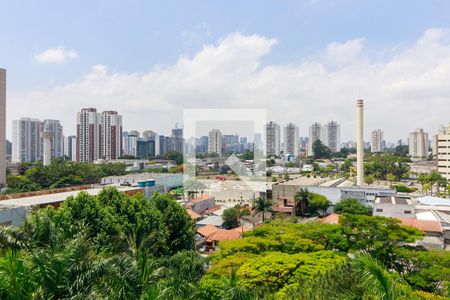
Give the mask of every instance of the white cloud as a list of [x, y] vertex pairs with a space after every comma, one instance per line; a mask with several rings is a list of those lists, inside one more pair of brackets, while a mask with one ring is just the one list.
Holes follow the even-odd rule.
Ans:
[[60, 46], [59, 47], [53, 48], [48, 49], [40, 53], [35, 55], [35, 60], [40, 63], [63, 63], [78, 58], [78, 53], [74, 50], [67, 49], [67, 51], [64, 47]]
[[[267, 108], [270, 118], [284, 125], [291, 121], [299, 125], [301, 135], [308, 135], [307, 127], [314, 121], [325, 122], [333, 119], [341, 123], [342, 139], [354, 139], [355, 100], [362, 95], [366, 101], [366, 139], [372, 129], [383, 128], [387, 140], [406, 139], [407, 133], [421, 126], [433, 134], [439, 125], [449, 123], [450, 91], [450, 44], [446, 30], [430, 29], [414, 44], [403, 47], [382, 61], [371, 59], [364, 52], [363, 39], [352, 40], [340, 44], [332, 43], [313, 58], [297, 64], [263, 64], [261, 59], [272, 51], [276, 40], [257, 35], [245, 36], [239, 33], [230, 34], [214, 45], [206, 45], [192, 57], [182, 57], [173, 65], [156, 68], [145, 73], [110, 72], [106, 66], [98, 65], [80, 79], [47, 91], [36, 91], [13, 95], [9, 99], [9, 117], [14, 119], [24, 116], [61, 119], [67, 134], [75, 133], [76, 112], [85, 107], [96, 107], [100, 110], [117, 110], [123, 115], [125, 129], [152, 129], [166, 135], [175, 122], [181, 122], [182, 108]], [[386, 48], [377, 50], [384, 53]], [[329, 54], [324, 59], [323, 53]]]

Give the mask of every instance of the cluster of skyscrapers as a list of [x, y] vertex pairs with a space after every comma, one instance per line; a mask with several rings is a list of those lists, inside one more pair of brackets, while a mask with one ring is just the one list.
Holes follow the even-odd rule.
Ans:
[[[340, 140], [340, 126], [336, 121], [331, 121], [323, 125], [316, 122], [309, 127], [309, 137], [299, 137], [299, 129], [295, 124], [289, 123], [281, 129], [280, 125], [274, 122], [267, 123], [266, 128], [266, 151], [268, 156], [273, 155], [278, 156], [282, 153], [297, 156], [302, 153], [307, 156], [312, 154], [312, 146], [315, 141], [319, 140], [334, 152], [340, 151], [341, 147]], [[281, 138], [281, 131], [283, 135]]]

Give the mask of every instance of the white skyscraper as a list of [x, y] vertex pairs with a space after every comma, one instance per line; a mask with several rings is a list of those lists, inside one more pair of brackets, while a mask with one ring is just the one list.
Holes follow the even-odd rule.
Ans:
[[63, 155], [63, 126], [61, 126], [61, 124], [59, 120], [55, 120], [47, 119], [43, 121], [44, 130], [52, 133], [51, 144], [51, 159], [55, 158], [56, 157], [62, 157]]
[[320, 123], [315, 122], [309, 127], [309, 131], [308, 150], [308, 156], [314, 155], [313, 154], [313, 149], [312, 147], [314, 142], [318, 140], [321, 140], [323, 144], [324, 142], [324, 136], [322, 127]]
[[208, 146], [208, 152], [211, 153], [216, 153], [220, 156], [222, 156], [222, 139], [223, 137], [221, 131], [217, 129], [213, 129], [209, 131]]
[[323, 131], [323, 138], [322, 142], [333, 152], [337, 152], [340, 151], [340, 145], [341, 147], [340, 138], [340, 126], [337, 122], [333, 121], [332, 121], [324, 125]]
[[427, 158], [428, 156], [429, 143], [428, 134], [422, 129], [415, 129], [417, 130], [409, 134], [408, 144], [409, 146], [409, 155], [414, 158]]
[[444, 177], [448, 180], [450, 180], [450, 122], [447, 128], [442, 128], [436, 137], [436, 151], [437, 171]]
[[98, 113], [95, 108], [83, 108], [77, 115], [77, 154], [76, 152], [77, 161], [84, 162], [91, 162], [100, 158], [101, 150], [101, 125], [102, 115]]
[[102, 114], [102, 122], [101, 127], [102, 131], [101, 136], [101, 158], [108, 160], [114, 159], [118, 159], [122, 154], [122, 116], [115, 111], [104, 111]]
[[294, 156], [298, 156], [299, 150], [299, 131], [298, 127], [294, 124], [292, 123], [288, 123], [284, 128], [284, 154], [293, 154]]
[[383, 151], [383, 131], [379, 129], [372, 131], [371, 138], [371, 152], [374, 153], [378, 153]]
[[22, 118], [19, 120], [14, 120], [12, 123], [12, 134], [13, 138], [12, 149], [12, 162], [33, 162], [37, 161], [42, 160], [43, 136], [42, 137], [43, 127], [43, 123], [38, 119], [26, 118]]
[[[6, 145], [6, 69], [0, 69], [0, 145]], [[0, 187], [6, 186], [6, 146], [4, 147], [0, 147]]]
[[276, 123], [271, 121], [267, 124], [266, 125], [266, 155], [268, 156], [273, 155], [278, 156], [280, 155], [281, 147], [280, 126]]
[[66, 156], [69, 160], [74, 161], [76, 161], [77, 146], [77, 140], [76, 136], [66, 136], [68, 137], [64, 137], [64, 141], [63, 145], [64, 151], [64, 156]]

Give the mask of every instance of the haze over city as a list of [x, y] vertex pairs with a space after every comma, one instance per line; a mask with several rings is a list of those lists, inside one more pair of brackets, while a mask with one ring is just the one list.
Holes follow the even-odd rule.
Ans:
[[[11, 137], [11, 120], [25, 116], [43, 119], [54, 118], [61, 120], [66, 134], [75, 134], [76, 114], [82, 107], [95, 107], [101, 110], [116, 110], [124, 116], [123, 128], [169, 133], [177, 121], [181, 125], [183, 108], [268, 108], [268, 118], [281, 124], [292, 122], [298, 125], [301, 136], [306, 136], [312, 122], [338, 121], [341, 125], [341, 141], [355, 139], [353, 100], [363, 97], [366, 101], [366, 117], [365, 136], [378, 127], [384, 130], [386, 140], [394, 142], [401, 138], [406, 140], [408, 133], [419, 127], [434, 134], [440, 126], [448, 123], [448, 111], [450, 63], [450, 21], [444, 13], [450, 9], [450, 3], [443, 1], [424, 2], [414, 1], [378, 4], [355, 1], [318, 1], [258, 1], [221, 3], [169, 1], [160, 4], [135, 1], [126, 4], [121, 1], [61, 3], [54, 1], [42, 1], [25, 6], [15, 2], [5, 3], [8, 13], [0, 21], [0, 34], [2, 66], [8, 70], [7, 138]], [[20, 12], [21, 18], [14, 17]]]

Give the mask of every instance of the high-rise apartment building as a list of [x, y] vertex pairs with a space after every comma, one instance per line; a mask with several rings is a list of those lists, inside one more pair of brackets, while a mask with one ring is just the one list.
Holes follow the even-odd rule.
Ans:
[[280, 142], [281, 144], [280, 131], [280, 126], [276, 123], [271, 121], [267, 124], [266, 125], [266, 155], [269, 156], [273, 155], [278, 156], [280, 155], [281, 147]]
[[448, 180], [450, 180], [450, 122], [447, 128], [442, 128], [439, 132], [436, 137], [436, 153], [437, 171], [444, 177]]
[[68, 136], [64, 137], [63, 148], [63, 153], [68, 159], [72, 161], [76, 161], [77, 145], [77, 137], [73, 135], [72, 136]]
[[209, 131], [208, 144], [208, 152], [211, 153], [216, 153], [220, 156], [222, 156], [222, 149], [223, 137], [221, 131], [217, 129], [213, 129]]
[[332, 152], [336, 152], [340, 151], [340, 126], [337, 122], [333, 121], [327, 123], [324, 127], [322, 131], [323, 135], [323, 141], [322, 141]]
[[414, 158], [427, 158], [428, 156], [429, 143], [428, 134], [422, 129], [415, 129], [417, 130], [409, 134], [408, 144], [409, 148], [409, 155]]
[[63, 137], [63, 127], [60, 122], [59, 120], [47, 119], [46, 118], [43, 122], [44, 131], [50, 132], [52, 136], [51, 141], [51, 149], [50, 147], [51, 159], [52, 159], [56, 157], [61, 157], [64, 155], [63, 142], [64, 144]]
[[109, 160], [117, 159], [122, 156], [122, 116], [115, 111], [104, 111], [102, 114], [102, 120], [101, 127], [102, 131], [101, 136], [101, 158]]
[[291, 154], [295, 156], [298, 156], [299, 152], [299, 131], [298, 127], [294, 124], [292, 123], [288, 123], [284, 128], [284, 154]]
[[0, 188], [6, 185], [6, 69], [0, 69], [0, 145], [5, 145], [5, 146], [0, 147]]
[[84, 162], [91, 162], [100, 158], [101, 152], [101, 131], [102, 133], [101, 125], [102, 115], [94, 108], [84, 108], [77, 115], [77, 154], [76, 152], [77, 161]]
[[14, 120], [12, 123], [12, 133], [13, 137], [12, 154], [12, 162], [33, 162], [37, 161], [42, 160], [43, 138], [42, 134], [43, 130], [43, 123], [38, 119], [26, 118], [22, 118], [19, 120]]
[[198, 140], [198, 142], [196, 148], [196, 152], [199, 153], [207, 153], [208, 151], [208, 140], [209, 140], [208, 136], [201, 136]]
[[379, 129], [372, 131], [371, 136], [371, 152], [374, 153], [379, 153], [383, 151], [383, 131]]
[[322, 127], [320, 123], [314, 122], [309, 128], [309, 132], [308, 149], [308, 153], [307, 151], [308, 156], [312, 156], [313, 155], [313, 151], [312, 147], [315, 141], [320, 140], [324, 143], [323, 136], [323, 132]]

